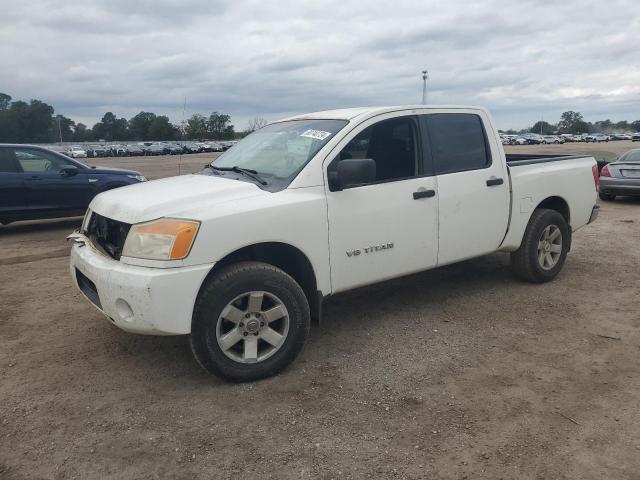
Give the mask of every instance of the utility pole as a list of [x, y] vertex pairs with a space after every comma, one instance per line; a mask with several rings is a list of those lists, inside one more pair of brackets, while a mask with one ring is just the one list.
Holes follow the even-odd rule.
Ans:
[[426, 104], [427, 102], [427, 88], [426, 84], [428, 77], [428, 71], [423, 69], [422, 73], [423, 85], [422, 100], [422, 104]]
[[62, 143], [63, 139], [62, 140], [61, 124], [61, 120], [59, 115], [57, 119], [59, 133], [60, 143]]

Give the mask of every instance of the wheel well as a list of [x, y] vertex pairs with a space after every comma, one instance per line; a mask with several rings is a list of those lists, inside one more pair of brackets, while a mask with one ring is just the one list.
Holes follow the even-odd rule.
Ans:
[[566, 220], [568, 225], [570, 225], [570, 212], [569, 207], [566, 201], [562, 198], [557, 196], [552, 196], [554, 197], [549, 197], [542, 201], [536, 208], [540, 209], [541, 208], [555, 210], [559, 212]]
[[231, 264], [243, 261], [260, 261], [278, 267], [289, 275], [301, 286], [309, 303], [312, 320], [319, 321], [321, 313], [322, 296], [317, 287], [316, 276], [310, 261], [302, 251], [288, 244], [276, 242], [266, 242], [244, 247], [229, 254], [216, 263], [207, 276], [206, 280], [223, 268]]

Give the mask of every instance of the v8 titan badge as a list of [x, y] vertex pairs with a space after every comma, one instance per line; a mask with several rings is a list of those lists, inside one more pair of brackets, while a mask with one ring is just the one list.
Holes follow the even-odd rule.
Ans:
[[388, 243], [365, 247], [361, 249], [356, 249], [348, 251], [346, 253], [348, 257], [352, 257], [361, 255], [363, 253], [367, 254], [377, 252], [379, 251], [393, 249], [394, 245], [393, 241]]

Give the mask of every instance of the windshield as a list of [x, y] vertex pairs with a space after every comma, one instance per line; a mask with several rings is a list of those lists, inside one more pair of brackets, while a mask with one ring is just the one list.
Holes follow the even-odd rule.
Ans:
[[618, 160], [618, 161], [623, 162], [640, 162], [640, 150], [632, 150], [622, 155]]
[[212, 167], [224, 168], [237, 167], [256, 171], [266, 182], [291, 180], [335, 134], [345, 126], [348, 122], [344, 120], [297, 120], [271, 124], [249, 135], [211, 163]]

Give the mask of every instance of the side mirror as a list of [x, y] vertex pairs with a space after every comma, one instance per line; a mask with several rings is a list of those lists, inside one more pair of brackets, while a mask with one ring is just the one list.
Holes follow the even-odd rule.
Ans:
[[74, 166], [66, 166], [61, 169], [59, 173], [63, 176], [68, 177], [74, 176], [78, 174], [78, 167]]
[[376, 162], [372, 159], [344, 159], [337, 163], [336, 171], [331, 174], [329, 178], [331, 191], [336, 191], [374, 182], [376, 179]]

